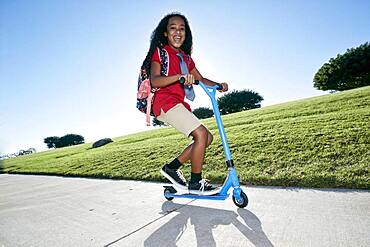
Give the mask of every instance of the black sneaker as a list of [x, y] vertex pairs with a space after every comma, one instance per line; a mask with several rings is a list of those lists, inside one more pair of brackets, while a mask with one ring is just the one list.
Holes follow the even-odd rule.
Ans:
[[166, 177], [170, 182], [178, 186], [186, 187], [187, 186], [186, 181], [180, 169], [176, 169], [178, 170], [168, 168], [167, 165], [164, 165], [160, 171], [162, 175]]
[[194, 194], [209, 195], [216, 194], [219, 192], [219, 188], [209, 183], [209, 181], [203, 179], [196, 183], [189, 183], [188, 190], [189, 188], [189, 193]]

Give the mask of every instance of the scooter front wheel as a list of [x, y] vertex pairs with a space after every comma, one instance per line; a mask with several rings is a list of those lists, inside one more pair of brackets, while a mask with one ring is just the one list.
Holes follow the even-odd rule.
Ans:
[[235, 197], [233, 195], [232, 197], [234, 204], [240, 208], [243, 208], [247, 206], [248, 204], [248, 198], [246, 194], [242, 191], [241, 190], [240, 198], [241, 196], [240, 201], [237, 201]]

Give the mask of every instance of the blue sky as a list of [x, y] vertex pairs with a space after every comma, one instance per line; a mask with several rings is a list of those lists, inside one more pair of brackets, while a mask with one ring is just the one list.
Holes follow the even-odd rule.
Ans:
[[[252, 89], [264, 97], [263, 106], [326, 94], [313, 88], [313, 76], [320, 67], [331, 58], [343, 53], [348, 49], [370, 41], [370, 0], [335, 0], [208, 1], [102, 1], [70, 0], [34, 1], [2, 0], [0, 7], [0, 154], [15, 152], [33, 147], [40, 151], [46, 148], [43, 139], [49, 136], [61, 136], [71, 133], [84, 135], [86, 142], [92, 142], [105, 137], [111, 138], [151, 129], [145, 126], [145, 116], [135, 109], [136, 87], [139, 68], [148, 50], [150, 34], [164, 15], [177, 10], [187, 16], [193, 33], [193, 58], [199, 71], [206, 77], [218, 81], [227, 81], [231, 90]], [[208, 98], [198, 87], [196, 91], [197, 97], [191, 107], [210, 106]]]

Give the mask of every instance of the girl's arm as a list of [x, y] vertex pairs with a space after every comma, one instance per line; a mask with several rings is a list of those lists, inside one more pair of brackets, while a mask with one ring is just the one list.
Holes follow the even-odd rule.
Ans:
[[171, 76], [161, 76], [160, 72], [161, 68], [161, 65], [157, 62], [152, 62], [151, 65], [151, 81], [152, 87], [157, 88], [164, 87], [174, 83], [178, 81], [179, 80], [181, 75], [179, 74]]
[[[198, 80], [206, 84], [206, 85], [213, 86], [219, 84], [209, 79], [203, 77], [200, 73], [195, 67], [191, 72], [191, 73], [194, 77], [195, 80]], [[228, 91], [228, 84], [226, 83], [220, 83], [223, 87], [222, 91], [221, 89], [220, 91], [224, 92]]]

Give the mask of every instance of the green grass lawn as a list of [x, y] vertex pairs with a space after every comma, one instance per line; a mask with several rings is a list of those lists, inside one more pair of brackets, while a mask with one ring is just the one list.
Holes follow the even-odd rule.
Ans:
[[[251, 110], [223, 116], [224, 123], [232, 155], [242, 184], [314, 187], [332, 187], [370, 189], [370, 86], [358, 89]], [[173, 159], [190, 141], [170, 127], [121, 137], [113, 138], [114, 142], [100, 148], [92, 149], [90, 144], [86, 144], [38, 153], [26, 156], [4, 160], [1, 173], [14, 173], [45, 174], [158, 181], [165, 181], [159, 172], [163, 164]], [[214, 118], [203, 121], [215, 137], [212, 145], [207, 149], [203, 175], [214, 182], [222, 183], [227, 173], [222, 145]], [[190, 173], [190, 164], [186, 164], [182, 170], [187, 178]]]

